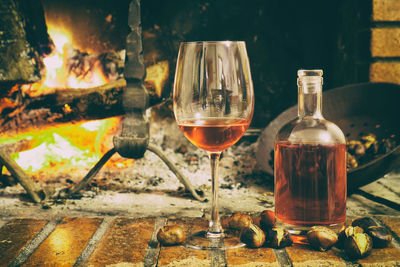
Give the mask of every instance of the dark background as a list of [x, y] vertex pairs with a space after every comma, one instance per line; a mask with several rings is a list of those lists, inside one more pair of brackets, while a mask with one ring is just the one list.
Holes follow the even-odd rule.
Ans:
[[211, 40], [242, 40], [246, 41], [251, 67], [256, 99], [253, 127], [262, 127], [288, 107], [297, 103], [297, 70], [301, 68], [316, 68], [324, 70], [325, 90], [347, 84], [368, 81], [369, 51], [369, 34], [371, 7], [371, 1], [340, 0], [330, 1], [260, 0], [177, 1], [143, 0], [142, 5], [142, 15], [143, 29], [147, 30], [157, 24], [165, 40], [174, 40], [172, 55], [177, 56], [178, 41]]
[[[182, 41], [211, 40], [242, 40], [246, 42], [251, 67], [256, 99], [253, 127], [263, 127], [285, 109], [297, 103], [297, 70], [301, 68], [309, 69], [313, 68], [324, 69], [324, 90], [342, 86], [348, 84], [368, 81], [370, 57], [369, 49], [370, 35], [370, 21], [372, 0], [310, 0], [306, 1], [290, 0], [163, 0], [141, 0], [143, 38], [143, 46], [146, 64], [148, 65], [167, 59], [170, 63], [170, 75], [168, 89], [164, 94], [165, 99], [170, 96], [179, 44]], [[127, 29], [128, 0], [110, 1], [75, 0], [65, 1], [43, 0], [47, 18], [79, 31], [74, 39], [77, 46], [88, 47], [96, 53], [111, 49], [123, 49]], [[60, 16], [57, 9], [63, 9], [64, 15]]]

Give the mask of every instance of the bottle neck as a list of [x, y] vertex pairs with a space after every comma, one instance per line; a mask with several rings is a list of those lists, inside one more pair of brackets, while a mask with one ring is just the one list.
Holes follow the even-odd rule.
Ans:
[[299, 81], [298, 86], [299, 84], [298, 90], [299, 88], [298, 95], [298, 116], [301, 118], [308, 117], [319, 118], [323, 118], [321, 109], [322, 101], [322, 81], [317, 81], [309, 82]]

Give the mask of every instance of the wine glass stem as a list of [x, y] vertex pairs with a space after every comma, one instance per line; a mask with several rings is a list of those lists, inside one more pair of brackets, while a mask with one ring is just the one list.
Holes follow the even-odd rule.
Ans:
[[218, 167], [221, 154], [221, 152], [208, 152], [209, 155], [211, 167], [212, 194], [211, 211], [211, 219], [209, 223], [209, 227], [207, 235], [210, 237], [219, 237], [223, 234], [223, 230], [219, 219], [218, 196], [219, 183], [218, 182]]

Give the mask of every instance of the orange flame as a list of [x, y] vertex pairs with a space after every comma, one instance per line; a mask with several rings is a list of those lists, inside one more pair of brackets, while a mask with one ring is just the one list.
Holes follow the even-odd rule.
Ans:
[[[23, 170], [29, 173], [36, 173], [43, 169], [51, 172], [51, 168], [66, 168], [66, 170], [71, 167], [92, 167], [100, 158], [104, 153], [112, 147], [112, 142], [111, 138], [115, 134], [120, 123], [120, 117], [94, 121], [90, 121], [77, 124], [70, 124], [53, 127], [49, 129], [31, 129], [16, 137], [4, 136], [1, 137], [0, 144], [16, 142], [20, 140], [31, 140], [32, 148], [14, 155], [13, 157]], [[21, 89], [30, 95], [35, 96], [51, 92], [58, 88], [88, 88], [98, 86], [108, 82], [98, 62], [84, 70], [83, 68], [84, 75], [78, 75], [73, 72], [68, 72], [68, 67], [69, 54], [73, 50], [68, 34], [49, 26], [49, 34], [52, 38], [55, 45], [55, 50], [51, 55], [43, 59], [46, 71], [41, 82], [29, 85], [22, 85]], [[132, 160], [125, 160], [114, 163], [114, 166], [122, 167], [132, 162]], [[63, 107], [66, 113], [72, 109], [67, 104]]]
[[18, 136], [18, 140], [34, 140], [32, 149], [21, 152], [13, 156], [14, 160], [18, 163], [21, 168], [30, 173], [34, 173], [44, 168], [67, 168], [72, 166], [77, 167], [89, 167], [95, 164], [100, 158], [110, 147], [102, 147], [105, 146], [112, 146], [111, 140], [108, 140], [107, 133], [112, 136], [115, 132], [120, 122], [120, 118], [113, 118], [109, 119], [85, 122], [77, 124], [71, 124], [54, 127], [50, 129], [40, 130], [32, 130], [27, 133]]
[[80, 74], [72, 71], [68, 71], [69, 61], [74, 61], [73, 57], [74, 49], [71, 44], [71, 39], [67, 32], [53, 27], [49, 25], [48, 32], [52, 39], [55, 46], [55, 48], [51, 55], [48, 56], [43, 59], [44, 67], [45, 65], [42, 81], [38, 83], [22, 86], [23, 90], [33, 96], [51, 92], [56, 88], [88, 88], [102, 85], [108, 82], [108, 80], [103, 73], [99, 61], [95, 61], [90, 65], [84, 63]]

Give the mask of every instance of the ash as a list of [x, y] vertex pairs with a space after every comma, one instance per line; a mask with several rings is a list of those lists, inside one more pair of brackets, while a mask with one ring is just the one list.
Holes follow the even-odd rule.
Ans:
[[[88, 217], [111, 216], [148, 217], [209, 217], [210, 203], [195, 200], [163, 162], [152, 152], [147, 151], [144, 157], [122, 168], [106, 166], [98, 173], [87, 188], [76, 199], [67, 199], [51, 198], [38, 204], [31, 203], [21, 185], [13, 183], [9, 178], [9, 184], [4, 184], [5, 179], [1, 176], [3, 184], [0, 188], [0, 221], [12, 217], [50, 218], [59, 217]], [[255, 214], [267, 209], [273, 209], [273, 178], [262, 172], [256, 161], [255, 154], [258, 143], [253, 137], [244, 136], [238, 143], [224, 152], [219, 167], [219, 203], [221, 215], [228, 215], [237, 212]], [[210, 168], [207, 154], [190, 143], [182, 134], [171, 115], [161, 117], [151, 114], [150, 142], [161, 150], [191, 182], [194, 187], [204, 192], [207, 197], [210, 193]], [[90, 168], [74, 168], [63, 172], [49, 175], [44, 171], [38, 175], [47, 178], [43, 180], [33, 177], [51, 195], [56, 196], [59, 191], [72, 186], [85, 176]], [[349, 197], [347, 202], [348, 216], [364, 216], [370, 214], [382, 214], [399, 216], [400, 212], [357, 195]], [[399, 184], [400, 174], [392, 174], [363, 188], [367, 191], [398, 203], [398, 192], [384, 188], [395, 188]], [[116, 162], [125, 160], [116, 155], [111, 159]]]
[[[95, 177], [81, 195], [75, 199], [59, 200], [51, 200], [41, 204], [32, 204], [24, 197], [25, 193], [20, 185], [9, 186], [0, 189], [0, 206], [6, 207], [0, 214], [20, 216], [22, 212], [34, 216], [48, 216], [61, 213], [76, 216], [93, 216], [101, 214], [143, 216], [207, 216], [210, 205], [209, 201], [203, 202], [194, 199], [163, 161], [156, 155], [148, 150], [142, 159], [137, 160], [123, 168], [105, 166]], [[245, 136], [237, 144], [223, 152], [219, 167], [219, 204], [221, 213], [228, 214], [239, 211], [253, 213], [273, 207], [273, 178], [263, 173], [257, 165], [255, 155], [256, 144], [255, 140]], [[209, 200], [211, 184], [210, 173], [210, 163], [207, 153], [191, 144], [183, 135], [172, 116], [162, 116], [151, 114], [150, 143], [158, 147], [166, 157], [168, 157], [197, 190], [202, 191]], [[42, 185], [55, 195], [61, 190], [72, 186], [85, 176], [89, 169], [74, 169], [47, 180]], [[111, 159], [115, 162], [123, 159], [116, 155]]]

